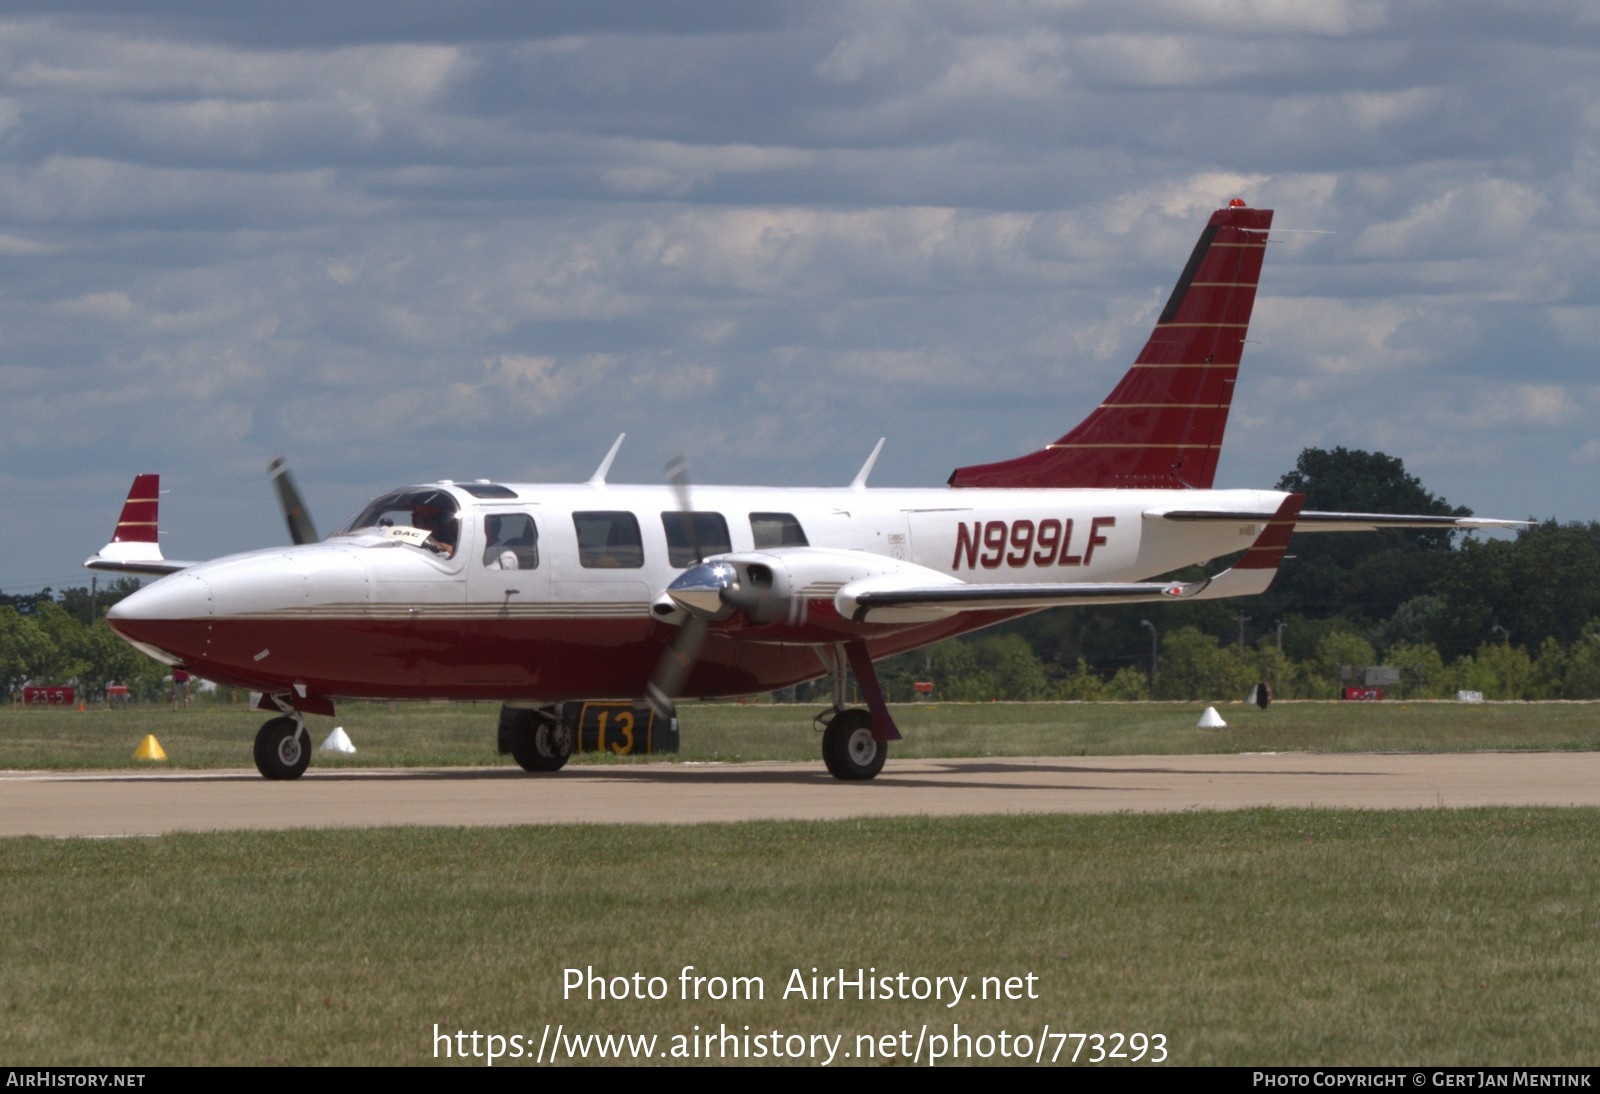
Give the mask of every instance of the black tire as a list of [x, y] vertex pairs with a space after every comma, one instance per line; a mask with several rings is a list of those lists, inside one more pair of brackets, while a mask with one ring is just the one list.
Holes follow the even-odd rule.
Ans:
[[282, 716], [267, 721], [259, 730], [254, 745], [254, 760], [261, 775], [270, 780], [291, 780], [300, 777], [309, 765], [311, 749], [308, 735], [301, 733], [295, 718]]
[[520, 711], [510, 730], [510, 750], [515, 760], [525, 771], [535, 773], [555, 772], [564, 766], [573, 752], [573, 741], [571, 732], [565, 724], [536, 711]]
[[863, 781], [872, 779], [881, 771], [886, 761], [888, 748], [887, 743], [875, 740], [872, 735], [870, 711], [856, 708], [839, 712], [826, 727], [823, 740], [823, 757], [828, 770], [837, 779], [848, 781]]

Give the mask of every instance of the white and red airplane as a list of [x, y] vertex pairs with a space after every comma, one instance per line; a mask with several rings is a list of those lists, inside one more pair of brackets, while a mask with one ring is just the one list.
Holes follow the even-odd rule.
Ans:
[[[501, 745], [528, 771], [558, 770], [580, 742], [586, 700], [640, 700], [612, 713], [612, 748], [643, 750], [648, 735], [668, 736], [673, 698], [752, 695], [831, 674], [835, 701], [824, 714], [823, 759], [839, 779], [874, 778], [898, 732], [876, 680], [873, 661], [1050, 606], [1246, 596], [1268, 588], [1293, 531], [1420, 527], [1473, 528], [1516, 523], [1468, 518], [1301, 512], [1302, 496], [1275, 491], [1211, 489], [1273, 213], [1235, 201], [1212, 215], [1140, 355], [1105, 401], [1058, 441], [1017, 459], [956, 469], [943, 489], [867, 489], [876, 449], [849, 487], [826, 489], [696, 486], [669, 467], [670, 485], [618, 485], [605, 481], [621, 437], [589, 481], [568, 486], [444, 481], [384, 493], [320, 543], [280, 460], [271, 468], [295, 544], [191, 564], [163, 559], [157, 540], [157, 476], [136, 477], [111, 541], [84, 564], [95, 569], [168, 575], [111, 608], [110, 626], [143, 651], [201, 677], [260, 693], [259, 706], [277, 713], [257, 733], [255, 763], [266, 778], [297, 778], [310, 761], [306, 714], [332, 715], [335, 699], [464, 699], [501, 701]], [[1187, 584], [1158, 576], [1243, 550], [1229, 570]], [[854, 673], [867, 709], [845, 707], [846, 670]]]

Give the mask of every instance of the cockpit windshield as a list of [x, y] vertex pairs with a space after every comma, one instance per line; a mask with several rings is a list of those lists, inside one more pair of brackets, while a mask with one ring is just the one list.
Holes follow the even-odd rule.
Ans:
[[448, 491], [435, 487], [424, 487], [393, 491], [376, 499], [342, 525], [333, 535], [338, 536], [354, 535], [372, 529], [407, 528], [416, 529], [428, 534], [422, 537], [404, 537], [424, 541], [419, 544], [447, 557], [453, 554], [459, 539], [458, 503]]

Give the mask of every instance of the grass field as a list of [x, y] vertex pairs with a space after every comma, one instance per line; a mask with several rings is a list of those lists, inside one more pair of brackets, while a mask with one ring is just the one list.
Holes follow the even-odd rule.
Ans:
[[[1375, 703], [1295, 702], [1275, 704], [1265, 711], [1241, 704], [1218, 705], [1229, 725], [1224, 729], [1199, 729], [1202, 703], [1102, 703], [907, 704], [893, 708], [907, 739], [892, 747], [891, 756], [913, 757], [1228, 753], [1246, 751], [1395, 751], [1600, 748], [1600, 703]], [[133, 752], [145, 734], [155, 734], [173, 767], [250, 767], [250, 742], [266, 715], [237, 708], [199, 705], [179, 713], [160, 706], [114, 711], [0, 710], [0, 769], [133, 768]], [[496, 705], [351, 704], [341, 706], [338, 719], [309, 719], [310, 731], [319, 744], [335, 724], [343, 725], [359, 750], [353, 758], [318, 753], [317, 765], [392, 766], [450, 766], [510, 763], [495, 753]], [[682, 759], [738, 761], [819, 758], [821, 741], [811, 729], [814, 706], [686, 704], [681, 708]], [[598, 757], [580, 757], [574, 762], [599, 762]]]
[[[568, 1056], [573, 1035], [657, 1035], [653, 1053], [708, 1054], [699, 1034], [771, 1035], [805, 1062], [859, 1063], [869, 1034], [875, 1052], [961, 1047], [1002, 1064], [1000, 1033], [1061, 1060], [1095, 1051], [1061, 1033], [1161, 1035], [1166, 1062], [1178, 1064], [1590, 1065], [1600, 1016], [1600, 882], [1592, 865], [1596, 810], [1433, 810], [1410, 812], [1265, 811], [1158, 815], [988, 817], [654, 827], [598, 826], [218, 833], [121, 840], [0, 839], [0, 1059], [12, 1064], [453, 1063], [478, 1031], [479, 1066], [493, 1033], [529, 1054], [559, 1024]], [[1304, 704], [1222, 708], [1227, 730], [1197, 730], [1198, 704], [945, 705], [897, 708], [908, 740], [896, 755], [1071, 755], [1282, 750], [1595, 749], [1600, 707], [1577, 704]], [[259, 714], [201, 707], [187, 712], [8, 712], [0, 716], [0, 767], [127, 767], [140, 735], [155, 732], [176, 765], [244, 767]], [[361, 750], [355, 764], [494, 763], [494, 707], [348, 706], [339, 718]], [[684, 758], [817, 758], [807, 708], [715, 704], [684, 708]], [[883, 976], [993, 978], [1020, 998], [960, 1001], [783, 997], [797, 969], [808, 982], [812, 971]], [[568, 968], [609, 977], [658, 976], [663, 999], [592, 998], [562, 991]], [[683, 999], [682, 967], [763, 987], [762, 998]], [[773, 1041], [736, 1040], [708, 1051], [769, 1051]]]
[[[1405, 813], [1288, 811], [1144, 816], [917, 819], [659, 828], [585, 827], [190, 835], [126, 841], [7, 840], [1, 849], [0, 953], [6, 981], [0, 1055], [11, 1064], [435, 1063], [433, 1029], [524, 1036], [530, 1054], [546, 1023], [570, 1033], [658, 1034], [658, 1053], [694, 1029], [844, 1035], [843, 1051], [857, 1052], [856, 1034], [1042, 1035], [1044, 1030], [1160, 1034], [1173, 1064], [1592, 1064], [1599, 1026], [1600, 904], [1589, 811], [1437, 810]], [[892, 975], [1016, 978], [1018, 1000], [931, 1002], [782, 997], [795, 969]], [[661, 1001], [563, 997], [566, 968], [612, 977], [661, 976]], [[688, 964], [704, 976], [761, 978], [761, 999], [683, 1001], [679, 971]]]

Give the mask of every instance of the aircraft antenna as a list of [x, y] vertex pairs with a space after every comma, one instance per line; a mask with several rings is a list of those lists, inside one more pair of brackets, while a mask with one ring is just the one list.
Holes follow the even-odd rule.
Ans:
[[593, 475], [588, 481], [588, 485], [600, 486], [605, 484], [607, 475], [618, 452], [626, 436], [625, 432], [620, 434], [607, 454]]
[[881, 437], [856, 476], [850, 485], [851, 489], [860, 491], [865, 489], [867, 480], [884, 446], [886, 438]]

